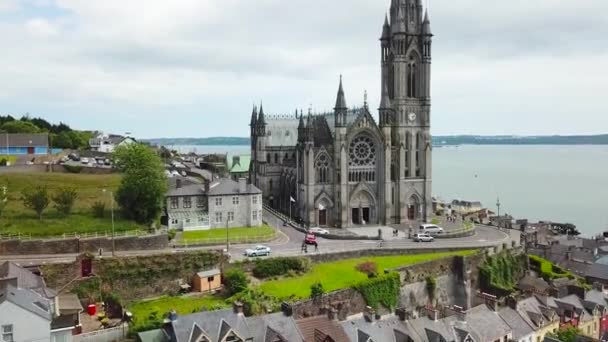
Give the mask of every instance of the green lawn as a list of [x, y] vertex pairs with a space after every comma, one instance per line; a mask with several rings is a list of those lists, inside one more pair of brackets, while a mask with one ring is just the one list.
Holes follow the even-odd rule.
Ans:
[[133, 324], [131, 324], [131, 331], [136, 332], [143, 331], [160, 327], [167, 313], [174, 309], [179, 315], [183, 315], [206, 310], [211, 310], [228, 307], [225, 298], [211, 295], [203, 295], [205, 296], [194, 297], [190, 296], [186, 297], [162, 297], [158, 299], [147, 301], [140, 301], [128, 306], [128, 310], [133, 314]]
[[[110, 193], [104, 193], [101, 189], [108, 189], [114, 191], [118, 188], [121, 176], [116, 174], [108, 175], [99, 175], [52, 173], [13, 173], [0, 175], [0, 188], [6, 185], [8, 194], [8, 204], [0, 219], [0, 234], [30, 234], [34, 237], [53, 236], [59, 236], [65, 233], [79, 233], [102, 232], [111, 230], [110, 208]], [[24, 207], [21, 199], [23, 190], [38, 185], [46, 185], [50, 196], [56, 190], [62, 187], [72, 187], [76, 189], [78, 196], [73, 209], [73, 214], [67, 217], [62, 217], [55, 209], [52, 202], [43, 214], [43, 221], [39, 220], [34, 212]], [[146, 228], [133, 222], [120, 219], [116, 210], [115, 231], [125, 231]], [[92, 213], [91, 205], [98, 201], [105, 203], [107, 214], [103, 219], [95, 218]]]
[[458, 255], [471, 255], [477, 253], [476, 249], [467, 251], [408, 255], [373, 257], [368, 257], [343, 260], [334, 262], [317, 264], [313, 265], [312, 270], [305, 275], [265, 282], [260, 285], [261, 289], [267, 294], [282, 299], [286, 299], [290, 298], [297, 299], [308, 298], [310, 295], [310, 286], [315, 283], [320, 282], [323, 286], [324, 290], [328, 292], [350, 287], [366, 279], [368, 276], [356, 270], [355, 266], [363, 262], [370, 261], [377, 263], [379, 273], [384, 271], [382, 270], [404, 266], [439, 259], [446, 257]]
[[[264, 240], [268, 240], [273, 239], [276, 233], [274, 229], [266, 225], [259, 227], [228, 228], [228, 232], [229, 240], [234, 243], [238, 243], [240, 241], [249, 241], [257, 239]], [[226, 228], [216, 228], [218, 229], [213, 229], [201, 231], [192, 231], [183, 233], [182, 240], [185, 243], [220, 242], [224, 242], [226, 239]]]

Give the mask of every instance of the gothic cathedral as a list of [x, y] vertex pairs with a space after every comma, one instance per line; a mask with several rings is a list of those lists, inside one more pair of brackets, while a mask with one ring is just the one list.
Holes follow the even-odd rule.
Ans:
[[349, 108], [345, 99], [341, 77], [333, 112], [313, 115], [310, 110], [305, 116], [302, 110], [291, 115], [265, 115], [262, 105], [254, 107], [251, 119], [251, 146], [252, 160], [250, 172], [250, 181], [262, 190], [267, 204], [311, 226], [346, 228], [351, 226], [401, 224], [413, 221], [427, 221], [432, 211], [431, 186], [430, 86], [432, 36], [428, 12], [423, 13], [422, 0], [392, 0], [389, 17], [385, 17], [381, 39], [381, 98], [378, 124], [372, 115], [366, 100], [362, 107]]

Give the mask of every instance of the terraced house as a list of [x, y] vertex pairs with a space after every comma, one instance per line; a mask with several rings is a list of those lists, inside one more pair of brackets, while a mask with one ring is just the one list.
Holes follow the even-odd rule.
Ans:
[[176, 177], [172, 182], [166, 200], [166, 207], [168, 228], [187, 231], [232, 227], [257, 227], [262, 225], [262, 206], [261, 191], [253, 185], [247, 183], [246, 179], [241, 178], [238, 182], [225, 178], [203, 184], [188, 182], [186, 178]]

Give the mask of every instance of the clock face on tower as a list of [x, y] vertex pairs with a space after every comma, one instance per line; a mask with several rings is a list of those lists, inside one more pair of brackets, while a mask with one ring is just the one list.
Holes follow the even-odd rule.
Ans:
[[416, 115], [415, 113], [411, 112], [408, 115], [408, 119], [410, 122], [414, 122], [415, 121], [417, 116]]

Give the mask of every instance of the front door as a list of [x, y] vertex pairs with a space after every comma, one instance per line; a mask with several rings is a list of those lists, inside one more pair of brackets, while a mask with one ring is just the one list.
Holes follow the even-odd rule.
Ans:
[[363, 223], [365, 224], [369, 224], [370, 220], [370, 208], [362, 208], [362, 215]]
[[34, 154], [35, 152], [35, 148], [33, 147], [28, 147], [27, 149], [27, 153], [30, 154]]
[[353, 208], [351, 209], [352, 215], [352, 223], [356, 225], [360, 225], [361, 223], [359, 212], [359, 209], [357, 208]]
[[327, 210], [325, 209], [321, 210], [319, 210], [319, 226], [327, 226]]
[[415, 207], [412, 205], [411, 204], [408, 208], [408, 219], [410, 220], [414, 220], [415, 218]]

